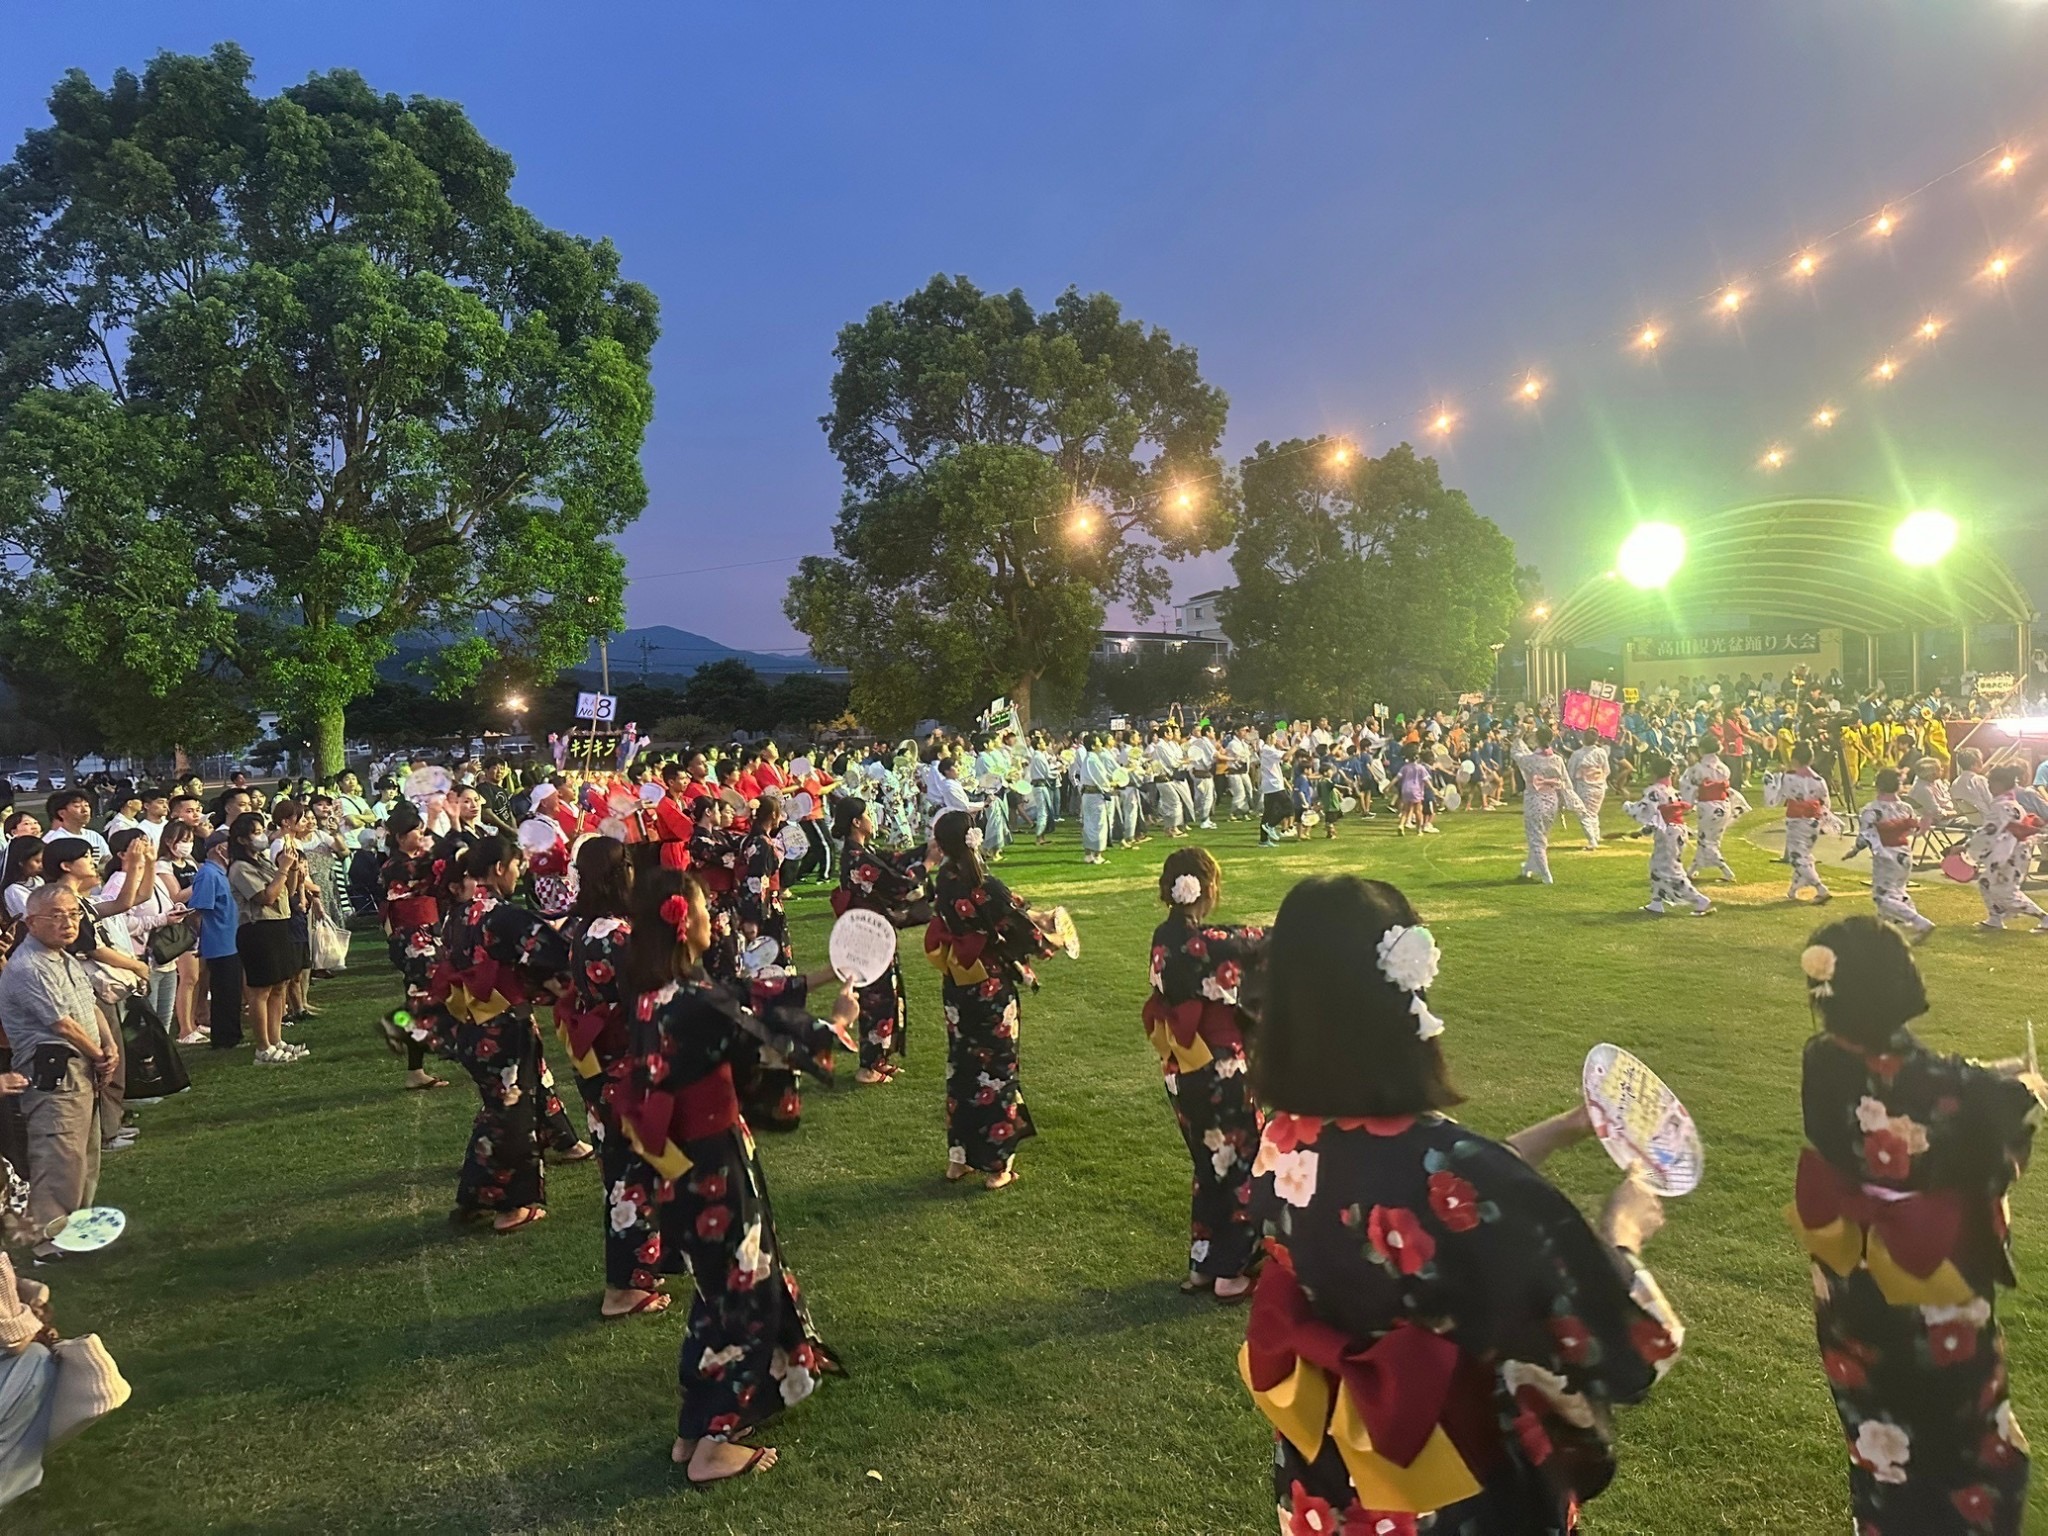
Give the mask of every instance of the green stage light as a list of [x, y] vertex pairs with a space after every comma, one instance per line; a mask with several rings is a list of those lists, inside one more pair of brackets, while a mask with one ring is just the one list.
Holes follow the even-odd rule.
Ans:
[[1622, 577], [1638, 588], [1648, 590], [1666, 586], [1683, 564], [1686, 553], [1686, 539], [1681, 529], [1668, 523], [1651, 522], [1639, 525], [1625, 539], [1617, 555], [1617, 567]]
[[1892, 553], [1903, 563], [1913, 566], [1930, 566], [1938, 563], [1952, 551], [1958, 539], [1958, 527], [1953, 517], [1936, 510], [1921, 510], [1908, 515], [1895, 529], [1891, 542]]

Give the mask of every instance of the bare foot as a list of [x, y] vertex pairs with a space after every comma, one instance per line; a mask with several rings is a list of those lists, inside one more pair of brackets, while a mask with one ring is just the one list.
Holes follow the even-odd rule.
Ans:
[[966, 1177], [969, 1170], [965, 1162], [948, 1162], [946, 1169], [945, 1177], [948, 1182], [958, 1182]]
[[[777, 1450], [771, 1447], [754, 1448], [706, 1438], [698, 1441], [687, 1457], [687, 1477], [694, 1484], [706, 1484], [741, 1475], [762, 1472], [774, 1466], [779, 1458]], [[672, 1448], [672, 1461], [682, 1462], [685, 1458], [683, 1448], [688, 1443], [679, 1438]]]
[[880, 1070], [864, 1068], [855, 1073], [855, 1081], [864, 1085], [873, 1085], [887, 1082], [892, 1079], [892, 1074]]
[[544, 1208], [536, 1206], [523, 1206], [514, 1210], [503, 1213], [494, 1219], [494, 1230], [503, 1234], [545, 1219], [547, 1214]]
[[1218, 1300], [1235, 1300], [1244, 1296], [1253, 1289], [1255, 1282], [1251, 1277], [1241, 1276], [1237, 1277], [1220, 1278], [1214, 1282], [1214, 1293]]

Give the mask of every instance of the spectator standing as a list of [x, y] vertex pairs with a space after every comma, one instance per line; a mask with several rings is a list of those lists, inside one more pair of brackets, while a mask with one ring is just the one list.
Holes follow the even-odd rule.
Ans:
[[[187, 922], [193, 924], [196, 937], [197, 916], [188, 915], [200, 864], [200, 841], [194, 828], [181, 820], [167, 822], [158, 848], [159, 872], [173, 894], [176, 905], [188, 910]], [[207, 1031], [201, 1027], [199, 1009], [204, 1000], [204, 963], [195, 944], [179, 953], [172, 964], [177, 981], [172, 1020], [179, 1045], [191, 1046], [207, 1042]]]
[[81, 790], [63, 790], [52, 795], [47, 805], [51, 827], [51, 838], [66, 837], [79, 839], [88, 844], [95, 858], [103, 862], [111, 858], [111, 853], [106, 840], [89, 826], [93, 804], [88, 795]]
[[120, 916], [105, 923], [105, 935], [111, 945], [147, 969], [144, 997], [160, 1022], [168, 1026], [175, 1017], [177, 978], [175, 964], [156, 965], [149, 956], [150, 937], [159, 929], [183, 916], [175, 894], [156, 864], [146, 828], [138, 824], [115, 833], [109, 843], [121, 864], [98, 894], [101, 901], [112, 903], [124, 893], [129, 883], [128, 851], [139, 839], [153, 856], [141, 865], [136, 878], [143, 892]]
[[291, 884], [302, 863], [296, 850], [286, 846], [274, 861], [264, 841], [265, 824], [262, 816], [252, 811], [239, 816], [229, 829], [229, 881], [239, 906], [241, 922], [237, 936], [251, 1020], [256, 1029], [258, 1048], [255, 1060], [264, 1064], [290, 1064], [311, 1053], [307, 1047], [283, 1042], [281, 1035], [286, 988], [298, 968], [291, 918]]
[[[39, 1236], [94, 1200], [101, 1166], [100, 1091], [118, 1075], [120, 1044], [101, 1016], [86, 967], [73, 952], [88, 917], [86, 903], [64, 882], [54, 882], [37, 890], [27, 902], [26, 934], [0, 973], [0, 1009], [15, 1060], [28, 1066], [29, 1085], [21, 1094], [29, 1167], [30, 1219]], [[38, 1265], [58, 1262], [62, 1252], [45, 1238], [34, 1250]]]
[[218, 831], [205, 839], [203, 860], [195, 871], [187, 904], [200, 921], [199, 954], [208, 1002], [208, 1020], [213, 1050], [233, 1049], [243, 1043], [244, 983], [243, 969], [238, 947], [239, 907], [228, 874], [228, 834]]
[[24, 834], [11, 837], [7, 845], [4, 864], [0, 864], [0, 906], [4, 906], [4, 919], [18, 922], [25, 914], [28, 899], [44, 882], [42, 872], [46, 854], [44, 841], [40, 836]]

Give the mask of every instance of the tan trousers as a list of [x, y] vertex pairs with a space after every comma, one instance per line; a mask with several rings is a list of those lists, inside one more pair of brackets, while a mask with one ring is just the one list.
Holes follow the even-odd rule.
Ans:
[[101, 1162], [97, 1093], [88, 1062], [74, 1056], [58, 1089], [46, 1092], [30, 1085], [20, 1097], [26, 1128], [31, 1220], [41, 1232], [58, 1218], [90, 1205], [95, 1197]]

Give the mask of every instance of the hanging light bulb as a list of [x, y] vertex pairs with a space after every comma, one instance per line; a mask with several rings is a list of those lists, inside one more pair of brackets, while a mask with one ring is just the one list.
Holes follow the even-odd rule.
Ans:
[[1773, 445], [1766, 450], [1762, 456], [1760, 462], [1761, 466], [1767, 470], [1775, 471], [1783, 466], [1787, 459], [1786, 451], [1781, 446]]
[[1880, 361], [1873, 371], [1873, 377], [1881, 382], [1889, 382], [1895, 378], [1898, 371], [1898, 367], [1894, 359], [1887, 357]]
[[1455, 416], [1446, 409], [1440, 409], [1430, 423], [1430, 432], [1439, 435], [1447, 435], [1455, 423]]
[[1519, 388], [1518, 393], [1523, 400], [1533, 402], [1541, 398], [1545, 388], [1544, 382], [1535, 374], [1526, 376]]
[[1802, 278], [1812, 277], [1818, 271], [1819, 261], [1816, 255], [1809, 251], [1801, 253], [1793, 264], [1793, 272], [1795, 276]]
[[1881, 211], [1875, 218], [1870, 227], [1873, 234], [1879, 237], [1887, 237], [1895, 230], [1897, 221], [1891, 210], [1887, 208]]
[[1653, 324], [1645, 324], [1635, 336], [1634, 345], [1639, 349], [1645, 351], [1654, 351], [1658, 346], [1662, 338], [1662, 332]]
[[1838, 414], [1832, 406], [1824, 406], [1813, 415], [1812, 423], [1817, 429], [1825, 430], [1833, 426], [1837, 418]]
[[1984, 275], [1994, 280], [2002, 280], [2009, 274], [2013, 260], [2003, 253], [1995, 255], [1987, 264]]
[[1934, 316], [1928, 316], [1917, 329], [1918, 336], [1923, 340], [1930, 341], [1938, 337], [1943, 328], [1942, 322]]
[[1743, 290], [1735, 286], [1730, 286], [1721, 293], [1717, 302], [1719, 307], [1724, 313], [1733, 314], [1740, 310], [1746, 297]]
[[1996, 164], [1996, 169], [1999, 174], [2010, 177], [2016, 172], [2018, 163], [2017, 157], [2012, 152], [2005, 152]]

